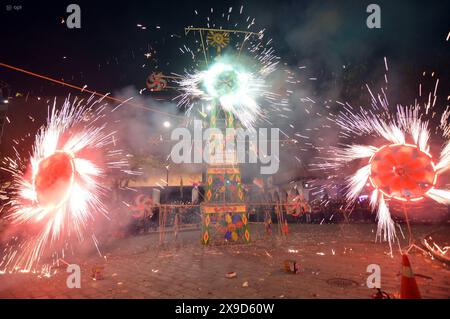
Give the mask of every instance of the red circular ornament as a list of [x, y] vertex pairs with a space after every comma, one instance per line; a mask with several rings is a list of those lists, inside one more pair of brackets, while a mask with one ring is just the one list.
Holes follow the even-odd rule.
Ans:
[[422, 199], [425, 194], [435, 185], [437, 176], [434, 164], [431, 155], [419, 149], [416, 145], [404, 144], [392, 144], [381, 147], [372, 157], [369, 162], [370, 166], [370, 175], [369, 179], [373, 187], [381, 191], [385, 196], [404, 201], [416, 201]]
[[154, 71], [147, 79], [146, 81], [146, 85], [149, 90], [154, 91], [160, 91], [166, 88], [167, 84], [167, 82], [164, 78], [164, 76], [162, 72], [155, 73]]
[[70, 191], [75, 173], [73, 161], [73, 157], [66, 152], [58, 151], [53, 154], [43, 159], [39, 162], [34, 181], [34, 185], [39, 205], [48, 208], [60, 206], [63, 202]]

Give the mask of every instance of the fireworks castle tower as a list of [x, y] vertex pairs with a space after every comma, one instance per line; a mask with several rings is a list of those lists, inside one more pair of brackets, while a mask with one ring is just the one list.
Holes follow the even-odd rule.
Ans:
[[[186, 37], [190, 32], [197, 37], [205, 67], [209, 76], [196, 84], [202, 86], [201, 90], [205, 90], [210, 98], [205, 112], [201, 111], [203, 118], [203, 126], [218, 130], [221, 134], [211, 135], [209, 141], [210, 149], [208, 162], [203, 179], [205, 192], [204, 201], [201, 206], [202, 224], [201, 242], [205, 245], [212, 244], [221, 244], [233, 242], [250, 243], [250, 234], [247, 210], [243, 185], [235, 151], [226, 149], [226, 145], [236, 145], [235, 134], [228, 134], [227, 129], [238, 129], [247, 119], [246, 115], [236, 120], [236, 114], [228, 110], [224, 106], [222, 98], [225, 96], [234, 95], [242, 89], [243, 74], [235, 68], [234, 63], [240, 59], [245, 42], [252, 37], [261, 38], [261, 33], [237, 30], [188, 27], [184, 29]], [[148, 77], [146, 85], [150, 91], [159, 91], [172, 88], [167, 81], [173, 81], [179, 85], [180, 76], [168, 76], [160, 72], [154, 72]], [[226, 50], [226, 57], [231, 59], [225, 63], [219, 62], [223, 58], [222, 53]], [[232, 49], [230, 45], [232, 40], [236, 40]]]
[[[210, 143], [218, 143], [222, 145], [215, 145], [214, 150], [222, 152], [217, 158], [223, 159], [209, 163], [206, 169], [204, 189], [205, 193], [205, 200], [201, 206], [202, 220], [202, 229], [201, 242], [205, 245], [213, 243], [218, 244], [232, 242], [250, 242], [250, 233], [240, 169], [237, 163], [236, 156], [233, 151], [225, 150], [225, 142], [229, 139], [235, 139], [234, 135], [221, 134], [226, 140], [211, 136]], [[245, 31], [202, 28], [191, 28], [185, 28], [185, 33], [194, 32], [199, 35], [206, 65], [209, 66], [209, 61], [213, 62], [230, 45], [230, 36], [238, 34], [244, 36], [244, 40], [253, 35], [257, 34]], [[227, 112], [222, 109], [219, 100], [213, 100], [210, 107], [209, 117], [206, 124], [211, 128], [219, 128], [224, 134], [225, 128], [236, 128], [240, 125], [231, 112]], [[224, 71], [217, 76], [215, 91], [222, 91], [233, 90], [237, 80], [232, 71]]]

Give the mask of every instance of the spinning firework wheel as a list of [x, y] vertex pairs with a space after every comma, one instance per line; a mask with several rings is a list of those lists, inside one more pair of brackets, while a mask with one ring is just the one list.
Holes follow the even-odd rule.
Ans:
[[38, 168], [35, 176], [34, 183], [38, 202], [41, 207], [57, 207], [61, 205], [65, 202], [72, 187], [75, 173], [73, 161], [73, 157], [67, 153], [62, 151], [58, 151], [39, 162]]
[[385, 195], [403, 201], [416, 201], [421, 200], [426, 193], [436, 184], [437, 176], [434, 164], [430, 155], [422, 151], [415, 145], [407, 145], [393, 144], [381, 147], [372, 157], [370, 161], [370, 175], [369, 179], [373, 187], [377, 189]]
[[407, 224], [409, 235], [409, 245], [406, 250], [408, 253], [413, 247], [423, 252], [423, 249], [414, 244], [412, 233], [405, 202], [420, 201], [435, 186], [437, 179], [437, 173], [431, 155], [419, 149], [417, 145], [403, 144], [392, 144], [383, 146], [374, 154], [370, 160], [370, 171], [369, 180], [374, 188], [378, 189], [383, 195], [389, 198], [393, 198], [404, 202], [403, 207], [403, 211]]
[[164, 90], [167, 86], [167, 82], [162, 72], [158, 72], [158, 73], [153, 72], [147, 79], [146, 81], [146, 85], [149, 90], [154, 91], [160, 91]]

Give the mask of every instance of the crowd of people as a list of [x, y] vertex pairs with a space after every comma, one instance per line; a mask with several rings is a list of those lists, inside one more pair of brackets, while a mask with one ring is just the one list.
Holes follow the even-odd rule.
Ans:
[[[371, 211], [367, 201], [358, 202], [352, 209], [346, 208], [346, 202], [336, 200], [334, 201], [329, 201], [326, 205], [322, 203], [312, 203], [309, 211], [303, 212], [297, 216], [286, 213], [286, 209], [282, 208], [284, 219], [289, 223], [328, 224], [346, 222], [375, 222], [375, 214]], [[128, 222], [124, 224], [124, 230], [127, 235], [136, 235], [140, 233], [145, 233], [149, 231], [154, 231], [159, 229], [160, 221], [159, 222], [161, 206], [155, 206], [139, 212], [129, 212], [128, 218]], [[201, 210], [200, 206], [188, 207], [180, 207], [178, 202], [171, 207], [169, 203], [164, 222], [165, 227], [174, 227], [175, 223], [184, 224], [197, 224], [201, 222]], [[276, 207], [285, 207], [282, 205], [258, 205], [254, 206], [248, 205], [249, 222], [255, 222], [266, 223], [270, 218], [270, 222], [275, 224], [278, 222], [279, 214]]]
[[[289, 223], [322, 224], [345, 223], [372, 223], [376, 222], [376, 213], [370, 208], [370, 202], [368, 198], [362, 198], [349, 208], [348, 202], [343, 199], [330, 199], [313, 201], [308, 203], [308, 209], [294, 210], [289, 209], [288, 203], [270, 203], [254, 205], [247, 203], [247, 208], [249, 222], [267, 223], [269, 222], [275, 224], [281, 221]], [[180, 225], [196, 225], [201, 223], [201, 205], [193, 205], [189, 202], [181, 202], [177, 200], [170, 201], [170, 197], [168, 203], [165, 208], [164, 221], [160, 221], [162, 207], [158, 205], [152, 205], [141, 210], [130, 210], [121, 213], [122, 229], [127, 235], [133, 235], [159, 230], [162, 223], [166, 227], [174, 227], [175, 224]], [[280, 219], [280, 208], [282, 215]]]
[[375, 214], [371, 211], [368, 200], [364, 200], [357, 202], [353, 207], [348, 207], [345, 200], [337, 200], [317, 201], [309, 203], [309, 209], [299, 211], [293, 210], [290, 214], [286, 204], [267, 206], [258, 206], [250, 207], [249, 212], [250, 221], [259, 222], [263, 221], [267, 213], [268, 209], [273, 222], [277, 222], [277, 207], [282, 207], [283, 213], [288, 223], [307, 223], [316, 224], [348, 222], [371, 222], [375, 220]]

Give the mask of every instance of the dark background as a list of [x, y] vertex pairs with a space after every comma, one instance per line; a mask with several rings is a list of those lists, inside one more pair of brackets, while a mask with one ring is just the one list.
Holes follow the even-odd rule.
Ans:
[[[0, 11], [1, 40], [0, 49], [0, 61], [70, 82], [81, 86], [86, 85], [101, 92], [112, 92], [129, 85], [144, 87], [145, 79], [151, 69], [156, 67], [174, 72], [182, 72], [184, 61], [180, 57], [179, 47], [184, 41], [170, 35], [183, 35], [183, 27], [190, 25], [205, 25], [206, 16], [217, 17], [233, 6], [232, 18], [243, 20], [248, 16], [254, 17], [258, 28], [265, 28], [267, 36], [273, 38], [278, 55], [291, 66], [307, 64], [312, 74], [325, 84], [318, 84], [318, 91], [328, 89], [330, 80], [339, 80], [351, 73], [351, 86], [375, 78], [374, 71], [384, 72], [383, 57], [387, 55], [390, 66], [402, 76], [402, 82], [415, 82], [424, 69], [438, 71], [442, 86], [447, 88], [450, 68], [448, 33], [450, 29], [450, 2], [446, 1], [177, 1], [75, 1], [81, 7], [81, 29], [69, 29], [62, 21], [67, 15], [66, 6], [74, 1], [61, 1], [56, 2], [8, 0], [1, 2]], [[35, 94], [51, 95], [66, 94], [68, 89], [12, 71], [0, 68], [0, 79], [6, 82], [15, 90], [30, 91]], [[366, 6], [371, 3], [378, 3], [381, 8], [382, 29], [367, 29], [366, 24]], [[20, 10], [6, 11], [6, 4], [23, 6]], [[147, 59], [144, 55], [151, 48], [157, 52], [152, 59]], [[244, 7], [242, 18], [237, 14], [242, 3]], [[417, 87], [405, 83], [405, 89], [411, 87], [417, 93]], [[144, 30], [137, 27], [138, 22], [148, 28]], [[215, 13], [209, 13], [212, 6]]]
[[[176, 108], [170, 100], [174, 91], [157, 96], [145, 92], [141, 97], [137, 92], [145, 87], [145, 80], [152, 71], [183, 73], [189, 61], [188, 56], [181, 54], [179, 48], [194, 39], [184, 36], [184, 27], [192, 25], [206, 27], [206, 17], [213, 21], [223, 21], [221, 14], [233, 7], [230, 21], [237, 21], [245, 27], [247, 17], [255, 18], [255, 31], [265, 29], [265, 37], [273, 39], [273, 46], [287, 68], [299, 72], [302, 77], [315, 77], [317, 81], [304, 81], [295, 88], [297, 96], [314, 98], [318, 110], [328, 100], [348, 101], [353, 105], [368, 105], [370, 101], [365, 84], [370, 85], [375, 91], [384, 85], [384, 56], [389, 62], [389, 98], [391, 106], [413, 103], [418, 94], [419, 83], [423, 83], [423, 92], [433, 91], [436, 78], [440, 79], [435, 111], [443, 111], [448, 104], [450, 74], [449, 41], [445, 41], [450, 29], [450, 1], [440, 1], [238, 1], [60, 1], [56, 2], [8, 0], [0, 4], [0, 62], [26, 69], [102, 93], [109, 92], [124, 99], [134, 96], [134, 101], [173, 114], [182, 115], [183, 111]], [[54, 96], [59, 96], [58, 104], [69, 94], [80, 94], [75, 90], [21, 73], [0, 67], [0, 80], [9, 86], [12, 97], [17, 92], [32, 99], [11, 99], [8, 112], [11, 123], [6, 124], [0, 150], [2, 154], [13, 155], [13, 146], [26, 153], [30, 151], [34, 134], [47, 117], [48, 105]], [[147, 137], [153, 134], [167, 134], [161, 123], [172, 118], [126, 106], [117, 115], [122, 121], [119, 130], [128, 149], [136, 151], [148, 146]], [[309, 135], [305, 130], [321, 128], [324, 117], [305, 116], [304, 107], [297, 99], [290, 104], [293, 111], [288, 118], [273, 124], [291, 136], [296, 132]], [[303, 151], [282, 152], [282, 168], [288, 178], [303, 174], [309, 159], [316, 155], [309, 151], [311, 145], [302, 146]], [[81, 6], [81, 29], [68, 29], [64, 21], [68, 15], [65, 8], [73, 2]], [[381, 6], [381, 29], [370, 29], [366, 27], [367, 7], [371, 2]], [[324, 140], [334, 143], [336, 131], [324, 134]], [[18, 10], [6, 11], [7, 4], [22, 7]], [[152, 153], [158, 150], [165, 154], [163, 146], [152, 146]], [[293, 160], [293, 153], [302, 159], [301, 163]], [[25, 134], [29, 135], [27, 140], [20, 140]], [[311, 136], [311, 141], [318, 142], [317, 137]], [[307, 66], [300, 73], [298, 66]], [[137, 24], [145, 25], [146, 29], [138, 28]], [[152, 53], [150, 59], [145, 56], [146, 52]], [[243, 4], [243, 15], [238, 13]], [[159, 103], [155, 98], [167, 101]], [[20, 145], [13, 144], [15, 139]]]

